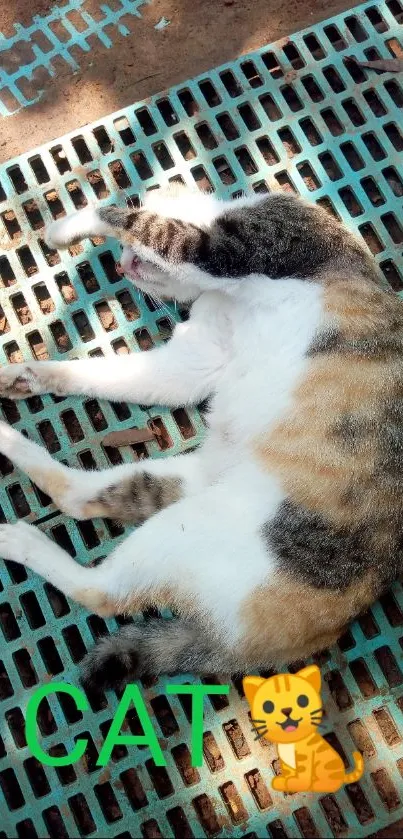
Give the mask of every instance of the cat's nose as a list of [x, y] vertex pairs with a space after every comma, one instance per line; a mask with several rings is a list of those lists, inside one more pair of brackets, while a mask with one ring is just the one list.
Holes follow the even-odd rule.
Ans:
[[292, 707], [285, 707], [287, 708], [282, 708], [281, 711], [285, 716], [290, 716], [290, 715], [292, 711]]

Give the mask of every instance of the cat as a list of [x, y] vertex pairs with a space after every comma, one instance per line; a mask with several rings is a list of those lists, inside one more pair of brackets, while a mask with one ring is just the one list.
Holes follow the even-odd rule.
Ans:
[[139, 676], [167, 672], [248, 672], [301, 659], [336, 642], [350, 620], [369, 606], [402, 570], [403, 473], [403, 306], [395, 294], [383, 286], [377, 266], [364, 244], [323, 209], [289, 194], [273, 193], [220, 202], [213, 194], [151, 191], [142, 208], [88, 208], [49, 224], [46, 235], [48, 247], [61, 249], [83, 238], [100, 235], [116, 237], [123, 245], [120, 269], [141, 291], [189, 304], [190, 318], [176, 325], [171, 341], [147, 352], [63, 361], [23, 362], [0, 369], [0, 396], [16, 399], [48, 392], [171, 406], [193, 405], [211, 396], [206, 439], [195, 453], [119, 465], [109, 469], [84, 473], [54, 460], [48, 452], [3, 422], [0, 428], [0, 450], [68, 515], [78, 519], [109, 517], [139, 525], [101, 565], [85, 568], [31, 524], [0, 525], [0, 556], [24, 564], [91, 611], [103, 616], [137, 613], [149, 607], [171, 607], [176, 617], [170, 620], [151, 619], [125, 626], [115, 635], [101, 639], [84, 661], [83, 680], [97, 687], [117, 686]]
[[334, 749], [316, 730], [321, 722], [323, 711], [320, 693], [321, 677], [319, 668], [315, 665], [310, 665], [293, 674], [286, 673], [275, 675], [266, 679], [255, 676], [248, 676], [243, 679], [244, 691], [252, 712], [252, 721], [258, 734], [258, 739], [263, 738], [277, 744], [281, 768], [280, 774], [273, 778], [272, 787], [276, 790], [290, 793], [297, 792], [335, 792], [344, 784], [358, 781], [364, 772], [363, 758], [360, 752], [352, 752], [356, 768], [346, 774], [343, 760]]

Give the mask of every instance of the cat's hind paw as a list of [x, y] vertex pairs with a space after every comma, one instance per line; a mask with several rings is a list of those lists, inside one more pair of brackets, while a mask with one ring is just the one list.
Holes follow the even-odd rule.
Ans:
[[15, 400], [26, 398], [37, 393], [42, 392], [40, 386], [38, 379], [32, 368], [29, 365], [22, 363], [8, 365], [0, 369], [0, 396]]
[[40, 551], [43, 546], [43, 541], [47, 542], [47, 537], [35, 527], [21, 521], [15, 524], [6, 524], [0, 525], [0, 557], [7, 560], [11, 560], [19, 563], [23, 565], [28, 565], [32, 548]]

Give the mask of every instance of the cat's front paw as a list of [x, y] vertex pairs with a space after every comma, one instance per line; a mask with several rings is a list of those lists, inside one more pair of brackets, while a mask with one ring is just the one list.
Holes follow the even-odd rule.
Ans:
[[0, 369], [0, 396], [12, 399], [23, 399], [36, 394], [43, 392], [43, 389], [40, 384], [40, 380], [32, 366], [23, 363], [21, 364], [11, 364]]
[[272, 781], [272, 788], [275, 790], [284, 792], [286, 789], [286, 778], [280, 775], [275, 777], [274, 777]]
[[14, 561], [27, 566], [29, 562], [29, 549], [33, 543], [38, 543], [47, 538], [39, 531], [35, 527], [24, 522], [19, 522], [15, 524], [8, 524], [0, 525], [0, 558]]
[[59, 249], [67, 247], [66, 236], [66, 222], [65, 217], [47, 224], [44, 233], [44, 240], [47, 246], [51, 249]]

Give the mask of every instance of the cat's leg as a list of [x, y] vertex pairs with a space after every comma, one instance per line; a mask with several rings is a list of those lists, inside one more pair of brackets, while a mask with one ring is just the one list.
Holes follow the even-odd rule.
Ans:
[[[311, 789], [313, 768], [313, 750], [309, 743], [307, 745], [303, 744], [296, 744], [296, 770], [291, 772], [282, 763], [282, 768], [285, 772], [272, 780], [272, 788], [280, 791], [292, 793], [297, 792], [306, 792]], [[314, 733], [313, 738], [318, 737]]]
[[165, 345], [146, 352], [138, 352], [127, 355], [117, 355], [68, 361], [46, 361], [11, 364], [0, 369], [0, 395], [13, 399], [25, 398], [35, 394], [54, 393], [59, 395], [80, 394], [113, 400], [144, 404], [161, 404], [176, 407], [188, 404], [196, 404], [214, 391], [219, 374], [226, 364], [228, 349], [225, 342], [225, 321], [218, 311], [218, 306], [209, 302], [207, 294], [194, 304], [189, 321], [177, 324], [172, 337]]
[[[229, 498], [228, 487], [218, 484], [168, 507], [128, 536], [105, 561], [94, 567], [83, 567], [50, 541], [45, 544], [43, 535], [36, 528], [23, 524], [0, 526], [0, 556], [23, 563], [62, 591], [66, 595], [102, 616], [123, 613], [137, 613], [152, 604], [158, 607], [172, 606], [186, 624], [179, 625], [176, 641], [170, 630], [165, 640], [166, 625], [147, 636], [144, 652], [137, 628], [131, 636], [134, 652], [139, 656], [139, 672], [169, 672], [188, 661], [196, 671], [203, 672], [211, 668], [235, 670], [246, 662], [237, 660], [240, 628], [239, 611], [245, 594], [259, 584], [267, 570], [267, 561], [256, 532], [256, 520], [247, 507], [251, 492], [245, 490], [242, 498]], [[108, 671], [109, 647], [103, 658], [104, 672]], [[127, 650], [128, 634], [123, 636], [123, 649]], [[116, 638], [116, 652], [120, 650], [119, 634]]]
[[203, 486], [203, 478], [200, 456], [195, 452], [174, 457], [123, 464], [99, 471], [86, 471], [68, 467], [51, 457], [47, 450], [26, 438], [22, 433], [0, 421], [0, 452], [26, 473], [39, 488], [49, 495], [61, 511], [77, 519], [88, 519], [96, 516], [109, 517], [137, 524], [142, 523], [153, 514], [184, 496], [192, 494]]

